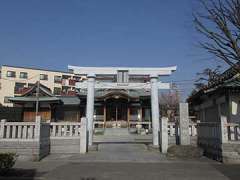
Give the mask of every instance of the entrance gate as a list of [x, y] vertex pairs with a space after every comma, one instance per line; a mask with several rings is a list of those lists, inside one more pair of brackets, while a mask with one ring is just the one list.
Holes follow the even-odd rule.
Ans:
[[[87, 89], [87, 103], [86, 112], [88, 124], [88, 144], [90, 147], [93, 143], [94, 111], [94, 99], [95, 89], [122, 89], [126, 90], [137, 89], [150, 90], [151, 94], [151, 103], [152, 125], [153, 133], [152, 140], [153, 146], [159, 147], [159, 142], [163, 142], [162, 139], [159, 141], [159, 136], [160, 138], [164, 137], [158, 134], [162, 132], [161, 130], [160, 132], [159, 102], [158, 98], [159, 94], [159, 89], [170, 89], [170, 83], [165, 83], [159, 82], [159, 77], [162, 76], [170, 75], [176, 70], [176, 66], [163, 68], [150, 68], [116, 67], [83, 67], [69, 66], [68, 68], [76, 74], [83, 75], [87, 77], [87, 81], [80, 82], [76, 83], [76, 88], [81, 89]], [[96, 78], [100, 77], [109, 76], [114, 80], [117, 75], [117, 81], [106, 82], [102, 81], [103, 82], [96, 81]], [[135, 81], [131, 82], [129, 77], [136, 77], [138, 76], [145, 77], [150, 81], [141, 81], [143, 82]]]

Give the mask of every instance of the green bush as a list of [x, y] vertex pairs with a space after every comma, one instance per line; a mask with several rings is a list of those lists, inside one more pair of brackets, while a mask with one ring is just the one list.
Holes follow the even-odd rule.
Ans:
[[17, 156], [16, 155], [15, 153], [0, 153], [0, 172], [5, 172], [12, 168], [14, 165], [16, 161]]

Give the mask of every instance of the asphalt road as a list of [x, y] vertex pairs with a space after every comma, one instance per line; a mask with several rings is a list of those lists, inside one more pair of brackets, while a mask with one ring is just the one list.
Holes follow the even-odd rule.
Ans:
[[74, 180], [78, 179], [83, 180], [148, 180], [146, 179], [153, 180], [226, 180], [230, 179], [233, 180], [240, 180], [240, 166], [224, 166], [219, 164], [211, 165], [206, 163], [190, 162], [172, 162], [170, 163], [69, 163], [59, 167], [45, 175], [46, 179], [57, 180]]

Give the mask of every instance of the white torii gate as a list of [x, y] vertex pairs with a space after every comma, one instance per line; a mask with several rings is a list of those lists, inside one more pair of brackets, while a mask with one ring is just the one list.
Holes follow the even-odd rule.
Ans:
[[[74, 74], [83, 75], [87, 75], [87, 81], [76, 83], [76, 88], [87, 89], [87, 110], [86, 110], [88, 125], [89, 136], [88, 143], [91, 147], [93, 138], [93, 127], [94, 105], [94, 93], [95, 89], [151, 89], [151, 108], [152, 118], [153, 140], [153, 146], [159, 147], [159, 131], [160, 127], [159, 120], [160, 120], [159, 115], [159, 108], [158, 89], [170, 89], [170, 83], [163, 83], [158, 81], [159, 76], [171, 75], [172, 72], [176, 70], [176, 66], [163, 68], [136, 68], [114, 67], [86, 67], [68, 66], [69, 70], [73, 70]], [[150, 76], [150, 82], [146, 83], [113, 83], [95, 82], [96, 75], [112, 75], [116, 74], [120, 70], [128, 71], [128, 75], [145, 75]]]

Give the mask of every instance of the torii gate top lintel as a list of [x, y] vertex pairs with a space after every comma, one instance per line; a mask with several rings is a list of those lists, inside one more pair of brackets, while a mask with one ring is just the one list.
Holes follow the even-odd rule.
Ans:
[[177, 67], [178, 66], [162, 67], [85, 67], [73, 66], [69, 65], [68, 68], [68, 69], [73, 71], [74, 74], [84, 75], [88, 76], [97, 75], [112, 75], [117, 74], [118, 71], [128, 71], [129, 75], [148, 75], [152, 77], [161, 76], [167, 76], [172, 74], [172, 72], [176, 71]]

